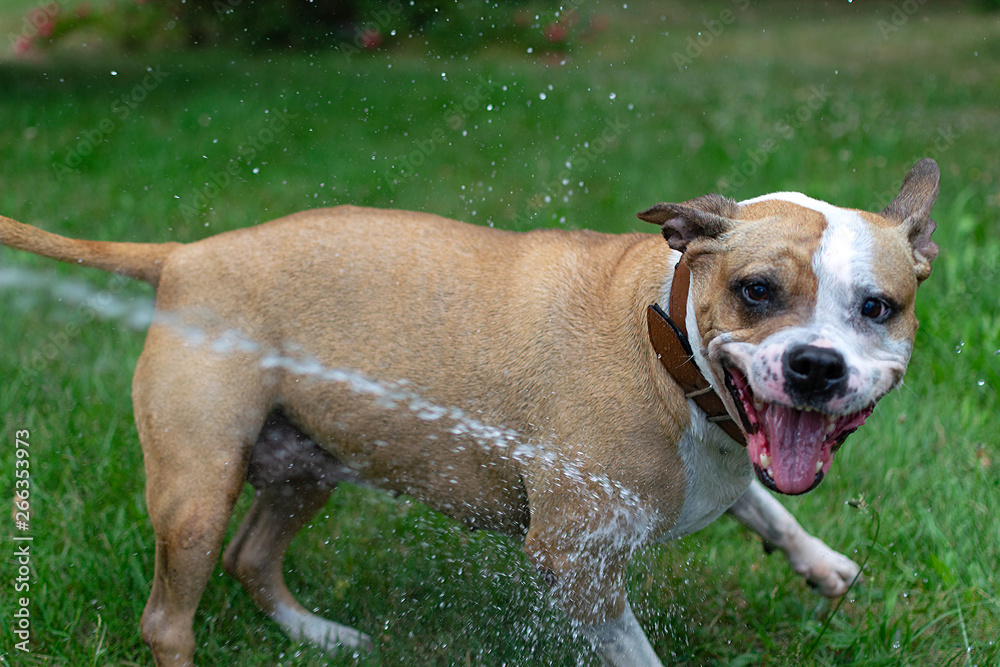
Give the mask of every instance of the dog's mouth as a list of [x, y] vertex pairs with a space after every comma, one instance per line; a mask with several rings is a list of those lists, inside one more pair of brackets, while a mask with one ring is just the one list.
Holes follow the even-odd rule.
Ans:
[[805, 493], [818, 486], [829, 469], [836, 451], [851, 433], [861, 426], [872, 412], [874, 403], [856, 412], [844, 415], [827, 414], [810, 408], [800, 408], [766, 402], [754, 395], [745, 376], [737, 368], [727, 367], [725, 371], [725, 382], [739, 410], [743, 428], [747, 436], [748, 451], [758, 479], [766, 487], [779, 493], [794, 495]]

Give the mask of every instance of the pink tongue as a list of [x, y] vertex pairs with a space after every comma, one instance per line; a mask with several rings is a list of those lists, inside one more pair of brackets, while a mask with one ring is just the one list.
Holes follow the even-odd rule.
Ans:
[[820, 412], [807, 412], [773, 404], [764, 411], [762, 422], [770, 448], [771, 464], [770, 469], [772, 478], [778, 489], [787, 494], [797, 494], [806, 492], [814, 483], [817, 464], [823, 452], [825, 418]]

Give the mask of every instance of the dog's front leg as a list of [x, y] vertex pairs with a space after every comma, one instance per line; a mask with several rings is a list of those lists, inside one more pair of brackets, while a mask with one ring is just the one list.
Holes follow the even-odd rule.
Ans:
[[527, 534], [525, 548], [527, 555], [544, 574], [553, 592], [571, 619], [577, 632], [591, 644], [605, 666], [612, 667], [663, 667], [631, 609], [626, 597], [625, 576], [631, 549], [613, 546], [591, 534], [577, 541], [558, 528], [543, 531], [534, 526]]
[[582, 635], [591, 642], [604, 665], [611, 667], [625, 667], [638, 666], [661, 667], [661, 663], [635, 617], [626, 599], [624, 612], [616, 619], [596, 625], [581, 626], [579, 630]]
[[790, 513], [755, 480], [748, 489], [728, 511], [740, 521], [762, 536], [768, 550], [779, 549], [787, 556], [793, 569], [821, 594], [828, 597], [837, 597], [845, 594], [851, 584], [860, 575], [860, 568], [854, 561], [832, 549], [821, 540], [807, 533]]

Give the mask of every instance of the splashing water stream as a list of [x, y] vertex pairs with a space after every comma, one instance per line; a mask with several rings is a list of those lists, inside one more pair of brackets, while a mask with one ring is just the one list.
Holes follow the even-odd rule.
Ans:
[[[531, 439], [509, 428], [488, 423], [459, 407], [439, 405], [416, 392], [405, 379], [389, 382], [373, 378], [353, 369], [328, 367], [315, 357], [301, 350], [279, 349], [253, 340], [237, 329], [211, 327], [221, 333], [211, 334], [206, 328], [190, 325], [189, 313], [156, 311], [152, 297], [117, 294], [128, 281], [117, 283], [117, 287], [98, 289], [88, 282], [61, 278], [58, 274], [35, 272], [17, 268], [0, 269], [0, 290], [20, 290], [45, 293], [65, 306], [83, 312], [91, 311], [99, 318], [116, 322], [132, 330], [142, 330], [153, 324], [169, 327], [192, 345], [208, 347], [213, 353], [251, 355], [258, 358], [261, 369], [277, 369], [318, 382], [342, 384], [355, 394], [374, 398], [377, 406], [388, 411], [406, 411], [418, 420], [440, 422], [447, 432], [456, 438], [470, 438], [481, 447], [499, 452], [501, 457], [521, 463], [531, 459], [534, 466], [542, 466], [594, 494], [590, 501], [596, 506], [615, 507], [615, 515], [601, 535], [597, 532], [591, 536], [594, 540], [611, 541], [633, 553], [639, 545], [645, 543], [657, 519], [640, 506], [640, 500], [633, 492], [616, 481], [594, 472], [578, 448], [575, 457], [543, 440]], [[534, 644], [545, 631], [538, 627], [539, 622], [560, 624], [551, 613], [554, 603], [549, 596], [540, 596], [537, 582], [524, 588], [533, 611], [532, 618], [518, 620], [516, 634], [521, 635], [526, 645]], [[482, 576], [493, 577], [497, 574], [486, 569]], [[578, 659], [590, 654], [585, 649]], [[204, 313], [197, 314], [204, 321]]]

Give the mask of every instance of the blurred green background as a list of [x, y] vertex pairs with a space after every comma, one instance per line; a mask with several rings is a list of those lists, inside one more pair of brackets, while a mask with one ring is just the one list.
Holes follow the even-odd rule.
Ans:
[[[50, 35], [17, 45], [46, 3], [4, 0], [0, 22], [0, 213], [58, 233], [110, 240], [191, 241], [307, 208], [349, 203], [420, 210], [515, 230], [544, 226], [654, 232], [634, 214], [659, 201], [680, 201], [713, 191], [739, 199], [790, 189], [846, 206], [877, 210], [890, 200], [916, 159], [934, 156], [942, 168], [941, 194], [934, 211], [941, 254], [917, 301], [921, 325], [908, 377], [843, 449], [827, 482], [806, 497], [782, 500], [809, 530], [865, 565], [865, 581], [838, 607], [813, 595], [778, 556], [766, 557], [757, 538], [725, 518], [693, 537], [644, 551], [632, 568], [632, 605], [664, 662], [691, 665], [1000, 665], [998, 387], [1000, 383], [1000, 14], [973, 2], [581, 2], [577, 4], [418, 3], [396, 13], [379, 4], [339, 5], [337, 18], [279, 30], [278, 2], [172, 3], [61, 3]], [[0, 664], [149, 664], [137, 625], [152, 579], [152, 532], [144, 510], [142, 459], [131, 415], [130, 382], [152, 291], [102, 274], [0, 248], [0, 418], [0, 498], [13, 498], [14, 432], [28, 428], [32, 445], [32, 654], [13, 650], [13, 520], [0, 520]], [[222, 571], [210, 584], [195, 622], [200, 665], [597, 664], [573, 638], [514, 540], [466, 531], [415, 503], [345, 486], [293, 545], [287, 564], [289, 584], [307, 607], [375, 636], [372, 655], [327, 657], [289, 642]]]

